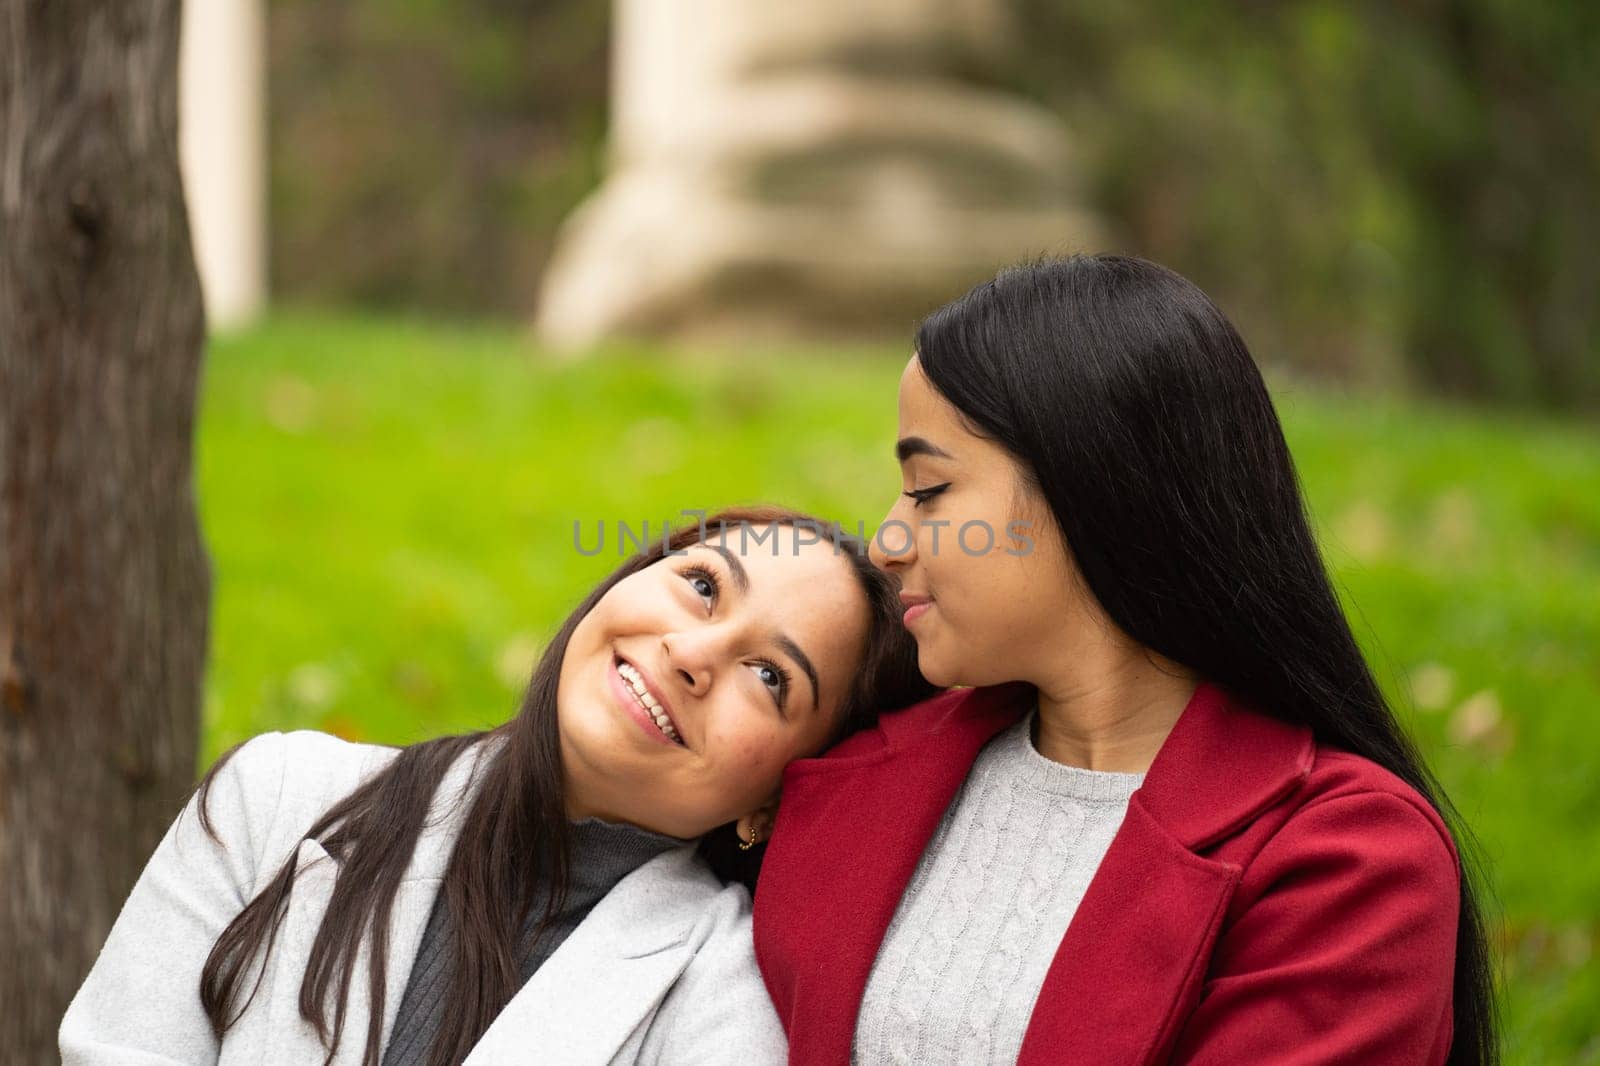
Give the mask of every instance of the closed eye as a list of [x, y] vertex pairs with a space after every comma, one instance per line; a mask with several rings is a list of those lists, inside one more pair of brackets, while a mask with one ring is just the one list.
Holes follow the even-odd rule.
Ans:
[[903, 495], [912, 498], [916, 507], [929, 500], [937, 496], [949, 488], [951, 483], [946, 482], [938, 485], [923, 489], [905, 491]]

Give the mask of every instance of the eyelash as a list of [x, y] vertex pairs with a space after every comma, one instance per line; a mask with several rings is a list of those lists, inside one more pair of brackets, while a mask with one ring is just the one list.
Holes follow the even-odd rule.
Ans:
[[[781, 664], [769, 659], [759, 659], [757, 664], [775, 671], [779, 678], [776, 699], [780, 712], [785, 708], [792, 681], [792, 673]], [[688, 566], [681, 572], [686, 579], [703, 578], [711, 587], [710, 597], [714, 602], [720, 598], [722, 586], [720, 578], [714, 571], [698, 566]]]
[[902, 494], [913, 499], [915, 507], [919, 507], [924, 503], [943, 492], [950, 486], [949, 482], [923, 489], [906, 491]]

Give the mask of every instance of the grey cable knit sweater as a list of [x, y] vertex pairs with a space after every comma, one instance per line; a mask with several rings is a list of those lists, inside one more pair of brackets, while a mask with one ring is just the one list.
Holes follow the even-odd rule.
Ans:
[[[572, 823], [571, 883], [562, 909], [542, 935], [530, 943], [531, 927], [542, 914], [544, 896], [536, 901], [529, 928], [525, 928], [520, 980], [524, 985], [593, 908], [622, 878], [653, 857], [689, 842], [629, 825], [589, 818]], [[446, 988], [446, 969], [453, 933], [447, 921], [442, 892], [435, 899], [382, 1062], [384, 1066], [423, 1066], [438, 1031]], [[537, 1047], [538, 1034], [529, 1033], [529, 1048]]]
[[1036, 711], [985, 745], [920, 861], [871, 969], [855, 1033], [854, 1064], [1015, 1064], [1035, 1000], [1062, 937], [1125, 814], [1129, 799], [1145, 775], [1095, 771], [1055, 763], [1036, 752], [1031, 736]]

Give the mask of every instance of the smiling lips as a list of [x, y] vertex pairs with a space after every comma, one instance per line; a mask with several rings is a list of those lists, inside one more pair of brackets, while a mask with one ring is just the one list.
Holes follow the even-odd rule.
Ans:
[[614, 664], [616, 673], [629, 700], [630, 708], [638, 710], [667, 741], [682, 746], [683, 742], [675, 722], [640, 670], [626, 660], [619, 657]]

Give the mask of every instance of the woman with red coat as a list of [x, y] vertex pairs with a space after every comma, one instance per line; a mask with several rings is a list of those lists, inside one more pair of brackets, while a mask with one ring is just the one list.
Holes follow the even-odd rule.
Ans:
[[1083, 1063], [1088, 1064], [1484, 1064], [1498, 1061], [1490, 962], [1473, 877], [1457, 850], [1460, 821], [1396, 720], [1354, 640], [1314, 541], [1283, 434], [1257, 367], [1228, 319], [1189, 281], [1144, 260], [1104, 256], [1048, 261], [1009, 270], [926, 319], [900, 384], [898, 456], [906, 489], [874, 539], [874, 562], [896, 575], [924, 676], [950, 691], [882, 719], [821, 757], [791, 763], [755, 899], [755, 951], [797, 1064]]

